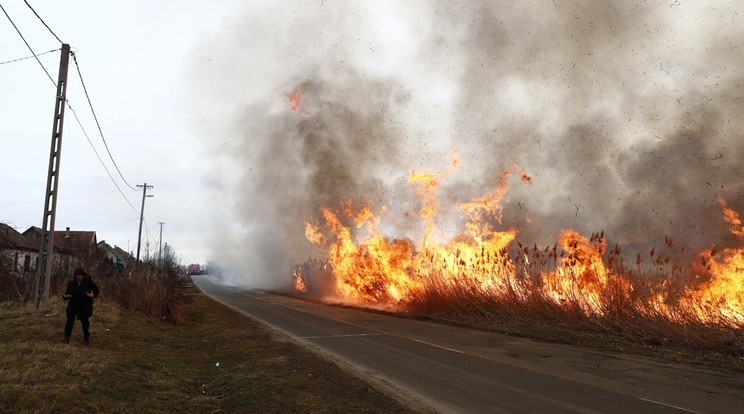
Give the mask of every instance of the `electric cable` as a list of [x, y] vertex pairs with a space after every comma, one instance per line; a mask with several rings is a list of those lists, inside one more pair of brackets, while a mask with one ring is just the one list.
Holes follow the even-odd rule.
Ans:
[[59, 218], [63, 219], [66, 219], [80, 215], [94, 210], [104, 206], [118, 200], [118, 195], [116, 198], [106, 201], [95, 206], [89, 208], [85, 210], [79, 211]]
[[[57, 200], [70, 200], [83, 198], [96, 197], [112, 193], [113, 191], [91, 194], [82, 195], [70, 197], [61, 197]], [[39, 204], [44, 204], [43, 198], [42, 200], [32, 201], [23, 201], [10, 203], [0, 204], [0, 207], [16, 206], [20, 205]]]
[[39, 59], [37, 54], [33, 50], [20, 31], [8, 14], [2, 5], [0, 3], [0, 8], [6, 16], [21, 38], [31, 52], [34, 57], [46, 74], [47, 76], [55, 87], [56, 90], [57, 84], [44, 66]]
[[[72, 107], [66, 98], [65, 103], [72, 113], [93, 151], [114, 185], [130, 207], [135, 213], [139, 214], [116, 182], [97, 151], [76, 112]], [[91, 102], [74, 52], [71, 52], [82, 85], [91, 110], [100, 134], [110, 158], [121, 178], [127, 186], [134, 190], [137, 190], [129, 184], [124, 178], [109, 149], [104, 136]], [[2, 5], [0, 3], [0, 7], [33, 56], [42, 68], [56, 89], [57, 84], [39, 59], [37, 54], [33, 50], [21, 32], [15, 24]], [[38, 14], [28, 2], [23, 0], [41, 22], [60, 43], [64, 43], [51, 29]], [[150, 233], [149, 228], [145, 221], [146, 230], [146, 234]], [[26, 58], [5, 62], [8, 63], [24, 59]], [[52, 51], [43, 53], [51, 53]]]
[[24, 0], [25, 4], [29, 7], [34, 14], [49, 31], [60, 43], [65, 43], [61, 41], [61, 40], [51, 29], [38, 14], [28, 2], [29, 1]]
[[127, 186], [131, 189], [137, 191], [134, 187], [127, 182], [120, 170], [112, 155], [108, 146], [97, 116], [92, 104], [87, 88], [84, 81], [74, 52], [71, 52], [79, 77], [82, 86], [94, 119], [103, 142], [107, 152], [120, 177]]
[[[33, 55], [30, 56], [28, 56], [11, 60], [0, 62], [0, 65], [4, 65], [6, 64], [13, 63], [36, 57]], [[49, 51], [37, 54], [36, 56], [42, 56], [51, 53], [56, 52], [62, 50], [58, 48]]]
[[[103, 167], [109, 177], [119, 192], [124, 198], [128, 205], [136, 212], [138, 211], [133, 206], [116, 182], [95, 148], [87, 132], [83, 126], [76, 112], [72, 107], [67, 99], [65, 102], [67, 106], [72, 112], [86, 139], [90, 145], [99, 161]], [[38, 56], [33, 50], [20, 31], [3, 7], [0, 3], [0, 7], [19, 35], [49, 78], [53, 85], [57, 88], [57, 84], [56, 83], [44, 66], [38, 58]], [[49, 28], [37, 14], [37, 16], [51, 32], [54, 36], [54, 34]], [[124, 180], [124, 181], [130, 188], [135, 189], [130, 185]], [[77, 63], [74, 57], [74, 52], [73, 54], [73, 58], [75, 61], [77, 68]], [[78, 73], [80, 76], [79, 67], [78, 69]], [[117, 171], [119, 170], [117, 165]], [[97, 118], [96, 123], [98, 124]], [[108, 151], [108, 147], [106, 146], [106, 147]], [[119, 172], [120, 176], [122, 174]], [[114, 164], [116, 166], [115, 161]], [[87, 90], [86, 95], [87, 97]], [[100, 125], [99, 130], [100, 132]], [[81, 79], [82, 82], [82, 76]], [[95, 112], [94, 115], [95, 118]]]
[[127, 226], [133, 222], [139, 219], [139, 217], [134, 217], [136, 218], [131, 218], [127, 220], [107, 227], [99, 228], [98, 231], [112, 231], [117, 230], [123, 228]]
[[86, 139], [90, 145], [99, 161], [114, 185], [130, 207], [135, 211], [135, 213], [139, 214], [137, 210], [131, 203], [116, 182], [97, 151], [91, 141], [87, 132], [83, 126], [75, 111], [71, 106], [67, 100], [66, 102], [67, 106], [72, 112]]

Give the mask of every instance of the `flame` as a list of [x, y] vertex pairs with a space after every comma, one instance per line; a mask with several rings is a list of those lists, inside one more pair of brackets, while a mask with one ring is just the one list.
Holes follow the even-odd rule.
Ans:
[[301, 102], [303, 95], [303, 91], [301, 88], [297, 88], [291, 92], [288, 96], [290, 104], [290, 109], [293, 111], [298, 111], [299, 108], [301, 104]]
[[318, 226], [309, 223], [305, 223], [305, 235], [308, 240], [315, 244], [325, 244], [326, 240], [325, 237]]
[[[744, 247], [734, 248], [728, 248], [718, 253], [715, 245], [713, 247], [698, 253], [695, 263], [699, 272], [703, 274], [708, 273], [710, 278], [701, 284], [697, 289], [690, 291], [684, 300], [688, 307], [693, 308], [702, 321], [712, 323], [725, 323], [732, 320], [744, 324]], [[726, 201], [718, 196], [718, 201], [724, 215], [724, 220], [730, 225], [730, 232], [744, 242], [744, 231], [738, 213], [727, 207]]]
[[412, 171], [408, 178], [408, 184], [417, 184], [416, 190], [416, 194], [420, 197], [422, 205], [420, 214], [425, 230], [425, 234], [422, 241], [422, 246], [425, 247], [436, 230], [434, 219], [438, 211], [438, 204], [436, 200], [436, 192], [442, 180], [444, 180], [449, 173], [460, 168], [460, 164], [456, 151], [450, 155], [451, 161], [449, 166], [443, 171], [439, 173], [419, 173]]
[[[343, 225], [337, 215], [326, 207], [322, 211], [325, 220], [335, 236], [335, 242], [330, 246], [329, 254], [336, 282], [336, 292], [339, 297], [347, 299], [355, 303], [382, 303], [391, 302], [396, 303], [404, 299], [411, 299], [407, 296], [415, 283], [409, 276], [408, 269], [412, 261], [414, 249], [407, 241], [399, 240], [388, 241], [375, 229], [376, 218], [366, 205], [356, 217], [357, 225], [368, 227], [368, 236], [363, 243], [357, 244], [353, 242], [350, 227]], [[349, 201], [347, 208], [352, 207]]]
[[606, 243], [603, 237], [595, 236], [590, 240], [573, 231], [565, 230], [561, 235], [559, 243], [567, 255], [561, 259], [557, 269], [554, 273], [543, 274], [544, 286], [544, 293], [559, 303], [566, 300], [573, 300], [586, 312], [600, 315], [604, 313], [602, 296], [607, 286], [608, 280], [608, 272], [604, 264], [603, 255], [606, 250]]
[[[668, 237], [662, 250], [650, 249], [648, 260], [638, 252], [634, 261], [623, 255], [619, 246], [609, 251], [603, 232], [588, 238], [572, 230], [564, 230], [553, 247], [524, 246], [516, 240], [518, 229], [502, 229], [503, 203], [509, 189], [509, 181], [513, 175], [529, 186], [533, 179], [517, 164], [500, 172], [498, 183], [493, 192], [455, 205], [461, 214], [463, 231], [450, 239], [442, 241], [435, 222], [440, 207], [437, 197], [440, 186], [460, 165], [455, 151], [448, 166], [441, 172], [410, 172], [408, 180], [420, 202], [418, 216], [424, 233], [419, 243], [404, 239], [386, 238], [379, 230], [382, 217], [375, 214], [367, 204], [357, 208], [349, 201], [341, 202], [337, 208], [322, 208], [322, 224], [306, 224], [305, 233], [308, 240], [324, 248], [329, 258], [320, 268], [309, 266], [316, 275], [329, 274], [327, 278], [315, 276], [312, 283], [333, 283], [333, 296], [348, 303], [381, 306], [407, 306], [432, 293], [438, 298], [455, 298], [464, 292], [487, 298], [524, 302], [538, 298], [555, 306], [574, 310], [588, 316], [609, 316], [616, 313], [665, 317], [671, 321], [685, 323], [693, 318], [704, 323], [744, 327], [744, 229], [738, 214], [727, 206], [723, 198], [718, 200], [730, 229], [743, 243], [741, 248], [729, 248], [719, 252], [715, 246], [700, 253], [688, 264], [672, 262], [672, 256], [678, 250]], [[296, 271], [295, 284], [307, 289], [305, 282]], [[652, 268], [655, 278], [643, 277]]]
[[307, 288], [303, 279], [300, 271], [295, 270], [293, 273], [295, 291], [303, 293], [307, 292]]
[[719, 196], [717, 199], [719, 204], [723, 211], [724, 215], [724, 220], [731, 225], [730, 229], [731, 233], [737, 236], [739, 240], [744, 242], [744, 228], [739, 217], [738, 213], [731, 209], [727, 207], [727, 204], [725, 200]]

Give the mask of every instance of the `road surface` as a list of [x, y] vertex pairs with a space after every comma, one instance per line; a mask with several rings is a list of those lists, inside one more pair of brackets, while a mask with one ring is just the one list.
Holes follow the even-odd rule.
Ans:
[[744, 413], [744, 374], [721, 373], [638, 357], [540, 342], [423, 321], [408, 319], [343, 307], [325, 305], [288, 297], [221, 285], [214, 276], [194, 276], [193, 280], [202, 291], [219, 301], [317, 350], [350, 367], [426, 411], [450, 413]]

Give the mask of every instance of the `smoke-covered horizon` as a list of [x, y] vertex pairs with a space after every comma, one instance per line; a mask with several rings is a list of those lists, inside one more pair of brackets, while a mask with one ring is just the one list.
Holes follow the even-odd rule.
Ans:
[[[740, 117], [744, 104], [741, 73], [744, 6], [734, 2], [709, 5], [615, 1], [427, 2], [351, 4], [328, 1], [299, 6], [282, 5], [247, 11], [245, 17], [204, 41], [193, 74], [203, 101], [200, 118], [213, 168], [205, 178], [214, 190], [214, 259], [228, 269], [227, 274], [235, 284], [268, 288], [288, 283], [291, 266], [320, 253], [304, 236], [304, 222], [320, 219], [319, 208], [347, 200], [387, 209], [383, 219], [394, 237], [415, 237], [420, 231], [413, 216], [400, 214], [418, 210], [412, 188], [404, 183], [411, 170], [436, 172], [445, 168], [447, 155], [456, 149], [463, 166], [444, 181], [438, 199], [449, 206], [495, 191], [501, 170], [518, 163], [534, 180], [530, 186], [514, 180], [504, 202], [504, 228], [518, 227], [518, 240], [552, 245], [563, 228], [587, 234], [604, 230], [612, 242], [638, 244], [670, 238], [693, 249], [732, 242], [715, 197], [722, 196], [736, 209], [744, 207], [741, 175], [744, 152]], [[298, 88], [304, 92], [298, 111], [291, 111], [288, 95]]]

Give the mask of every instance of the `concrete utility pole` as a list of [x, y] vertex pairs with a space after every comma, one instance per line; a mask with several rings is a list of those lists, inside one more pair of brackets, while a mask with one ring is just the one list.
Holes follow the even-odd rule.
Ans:
[[[67, 79], [70, 50], [69, 44], [62, 44], [56, 96], [51, 144], [44, 211], [43, 216], [35, 282], [34, 306], [38, 308], [41, 303], [46, 301], [49, 296], [51, 272], [53, 265], [54, 231], [58, 188], [64, 117], [66, 102]], [[43, 280], [43, 292], [42, 289], [42, 278]]]
[[146, 197], [153, 197], [153, 195], [147, 195], [146, 193], [148, 188], [152, 188], [154, 187], [145, 183], [142, 185], [136, 185], [136, 187], [143, 189], [143, 194], [142, 199], [140, 219], [138, 237], [137, 249], [136, 260], [139, 261], [140, 255], [141, 242], [141, 238], [143, 219], [145, 200]]
[[159, 245], [159, 252], [158, 265], [162, 267], [162, 236], [163, 226], [166, 222], [157, 222], [160, 226]]

